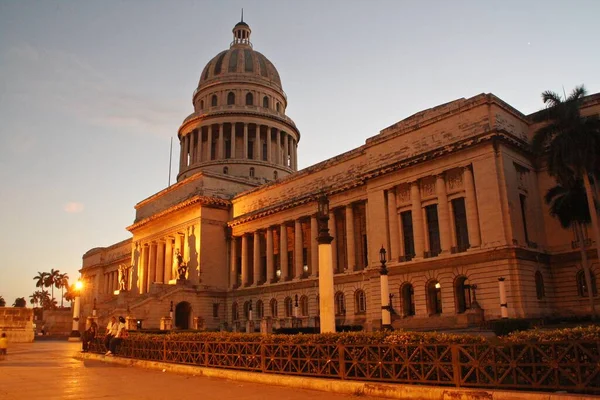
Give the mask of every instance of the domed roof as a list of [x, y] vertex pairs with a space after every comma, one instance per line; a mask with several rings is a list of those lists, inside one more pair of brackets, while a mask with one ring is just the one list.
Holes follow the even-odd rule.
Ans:
[[233, 28], [234, 38], [229, 49], [221, 52], [208, 62], [202, 72], [198, 86], [198, 91], [206, 84], [214, 80], [249, 81], [256, 81], [270, 85], [275, 85], [278, 89], [282, 90], [281, 80], [278, 72], [274, 66], [264, 55], [259, 52], [254, 50], [249, 40], [250, 32], [249, 26], [244, 22], [240, 22]]

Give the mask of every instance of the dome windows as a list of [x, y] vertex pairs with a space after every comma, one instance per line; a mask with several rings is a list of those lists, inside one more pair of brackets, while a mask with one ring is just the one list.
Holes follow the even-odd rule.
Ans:
[[276, 107], [276, 111], [279, 112], [280, 112], [280, 104], [281, 103], [277, 102]]
[[227, 105], [234, 105], [235, 103], [235, 94], [233, 92], [229, 92], [227, 98]]
[[255, 169], [254, 167], [250, 167], [249, 172], [249, 176], [251, 177], [255, 177]]
[[201, 100], [200, 103], [200, 109], [204, 109], [204, 100]]
[[223, 174], [227, 175], [229, 171], [229, 169], [226, 165], [224, 168], [223, 166]]
[[216, 94], [213, 94], [211, 98], [211, 106], [214, 107], [218, 106], [218, 98]]
[[246, 94], [246, 105], [254, 105], [254, 103], [253, 94], [249, 92], [249, 93]]
[[264, 108], [268, 108], [269, 106], [269, 100], [267, 96], [265, 96], [263, 97], [263, 101], [262, 105]]
[[278, 179], [278, 173], [277, 171], [273, 171], [273, 179], [276, 180]]

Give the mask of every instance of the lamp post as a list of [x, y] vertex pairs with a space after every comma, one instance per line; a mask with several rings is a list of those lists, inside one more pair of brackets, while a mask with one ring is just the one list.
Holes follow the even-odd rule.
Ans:
[[500, 304], [501, 318], [503, 319], [507, 319], [508, 317], [508, 309], [505, 284], [505, 279], [504, 277], [500, 277], [499, 279], [498, 277], [499, 289]]
[[80, 341], [81, 337], [81, 334], [79, 330], [79, 325], [81, 301], [80, 299], [81, 291], [83, 288], [83, 282], [79, 279], [75, 284], [75, 296], [73, 308], [73, 316], [72, 331], [69, 338], [69, 341]]
[[317, 215], [319, 230], [317, 239], [318, 245], [319, 273], [319, 296], [320, 318], [320, 333], [326, 333], [335, 332], [334, 295], [332, 248], [331, 243], [334, 239], [329, 233], [328, 223], [329, 217], [329, 201], [324, 193], [318, 198], [318, 211]]
[[[380, 283], [381, 297], [382, 307], [381, 305], [382, 313], [382, 329], [387, 330], [392, 330], [391, 321], [391, 298], [389, 293], [388, 278], [388, 270], [386, 266], [386, 251], [383, 245], [380, 251], [380, 260], [381, 264], [380, 273]], [[383, 304], [387, 298], [389, 304], [385, 305]]]

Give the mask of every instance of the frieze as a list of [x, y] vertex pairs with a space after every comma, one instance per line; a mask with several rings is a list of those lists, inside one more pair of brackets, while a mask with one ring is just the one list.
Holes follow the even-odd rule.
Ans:
[[401, 185], [403, 186], [398, 186], [396, 190], [396, 195], [397, 203], [400, 204], [408, 203], [411, 201], [410, 194], [410, 187], [407, 185]]
[[421, 182], [420, 186], [421, 192], [421, 196], [422, 198], [431, 197], [435, 195], [435, 181], [432, 179], [423, 179]]
[[456, 191], [462, 189], [463, 189], [463, 174], [462, 170], [455, 170], [447, 173], [446, 178], [447, 191], [450, 192]]

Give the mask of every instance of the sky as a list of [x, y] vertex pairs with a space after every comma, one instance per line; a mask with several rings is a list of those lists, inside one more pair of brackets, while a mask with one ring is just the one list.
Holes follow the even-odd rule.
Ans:
[[[29, 297], [35, 289], [33, 275], [54, 268], [78, 278], [83, 254], [90, 248], [108, 246], [131, 236], [125, 228], [135, 220], [135, 204], [169, 185], [169, 142], [173, 138], [173, 159], [178, 161], [177, 131], [183, 119], [193, 111], [191, 100], [204, 65], [219, 52], [229, 47], [233, 29], [244, 7], [244, 20], [251, 26], [253, 47], [268, 57], [278, 69], [288, 98], [287, 113], [301, 130], [297, 163], [301, 169], [359, 146], [386, 127], [417, 112], [459, 98], [491, 92], [527, 115], [544, 107], [540, 95], [545, 89], [567, 94], [576, 85], [585, 84], [590, 94], [600, 92], [600, 53], [597, 45], [599, 1], [428, 1], [378, 0], [228, 1], [76, 0], [68, 1], [0, 0], [0, 294], [10, 306], [16, 297]], [[172, 181], [179, 172], [173, 167]]]

